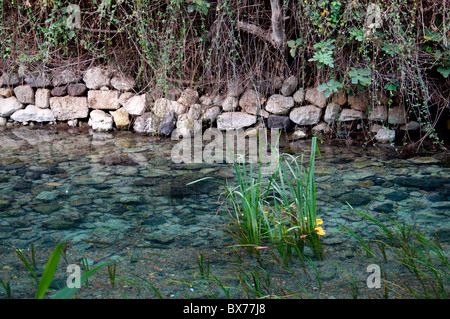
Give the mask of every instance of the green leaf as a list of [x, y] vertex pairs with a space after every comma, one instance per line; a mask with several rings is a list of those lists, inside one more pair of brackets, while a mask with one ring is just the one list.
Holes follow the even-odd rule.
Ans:
[[38, 299], [42, 299], [47, 291], [53, 279], [56, 269], [58, 265], [62, 250], [64, 246], [66, 239], [62, 239], [58, 244], [47, 262], [40, 281], [35, 298]]
[[331, 79], [331, 80], [318, 86], [317, 89], [318, 90], [324, 92], [325, 97], [328, 98], [332, 94], [338, 91], [343, 88], [343, 84], [341, 82], [334, 80], [336, 79]]
[[363, 69], [359, 69], [351, 68], [353, 69], [349, 71], [348, 75], [350, 76], [352, 84], [359, 84], [363, 86], [367, 86], [371, 84], [371, 79], [370, 74], [371, 76], [371, 71], [369, 68]]
[[448, 78], [448, 77], [450, 74], [450, 68], [439, 67], [437, 70], [438, 72], [442, 74], [444, 78]]

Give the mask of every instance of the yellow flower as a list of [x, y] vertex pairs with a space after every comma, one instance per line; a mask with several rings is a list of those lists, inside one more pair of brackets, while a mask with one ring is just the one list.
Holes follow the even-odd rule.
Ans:
[[321, 227], [316, 227], [314, 230], [316, 231], [318, 235], [325, 235], [325, 230]]
[[316, 220], [316, 224], [319, 225], [323, 224], [323, 220], [319, 218], [317, 219]]

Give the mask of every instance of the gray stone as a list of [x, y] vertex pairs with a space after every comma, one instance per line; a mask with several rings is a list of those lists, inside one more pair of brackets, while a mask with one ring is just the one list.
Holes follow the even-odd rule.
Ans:
[[259, 109], [261, 100], [259, 93], [252, 89], [246, 89], [244, 93], [242, 95], [239, 100], [239, 105], [242, 109], [244, 111], [250, 114], [255, 113]]
[[320, 123], [314, 126], [311, 130], [313, 134], [316, 133], [329, 133], [331, 130], [327, 123], [323, 122], [320, 122]]
[[291, 97], [289, 97], [277, 94], [273, 94], [275, 95], [270, 96], [269, 100], [268, 100], [265, 108], [267, 112], [277, 115], [281, 115], [288, 114], [292, 107], [294, 107], [294, 99]]
[[17, 111], [11, 115], [11, 119], [18, 122], [51, 122], [55, 121], [55, 117], [50, 109], [43, 109], [31, 104], [25, 108]]
[[45, 76], [38, 76], [32, 75], [29, 75], [25, 76], [25, 82], [32, 87], [37, 88], [44, 88], [51, 85], [51, 82], [49, 78]]
[[289, 96], [297, 89], [298, 83], [298, 78], [295, 76], [290, 76], [284, 81], [281, 90], [281, 94], [287, 97], [288, 96]]
[[13, 86], [17, 85], [21, 82], [21, 78], [18, 75], [14, 74], [3, 74], [0, 78], [0, 87], [5, 86]]
[[68, 85], [67, 89], [67, 93], [71, 96], [84, 96], [87, 91], [87, 88], [85, 84], [83, 83], [72, 83]]
[[89, 114], [89, 110], [86, 97], [77, 97], [66, 96], [62, 97], [54, 97], [50, 98], [50, 108], [55, 116], [56, 120], [60, 120], [65, 121], [80, 118], [87, 118]]
[[302, 104], [304, 102], [305, 98], [305, 90], [302, 88], [300, 89], [294, 93], [293, 98], [295, 103], [296, 102], [298, 104]]
[[41, 200], [48, 201], [52, 201], [56, 199], [59, 195], [59, 192], [56, 190], [52, 190], [54, 191], [43, 191], [39, 193], [36, 197], [36, 199]]
[[161, 122], [159, 129], [160, 134], [167, 136], [168, 136], [172, 133], [176, 126], [175, 123], [175, 113], [174, 111], [170, 111], [172, 112], [166, 116]]
[[293, 140], [297, 140], [302, 139], [307, 137], [306, 131], [305, 133], [303, 130], [297, 130], [291, 134], [290, 139]]
[[55, 97], [59, 97], [66, 96], [67, 94], [67, 86], [61, 86], [59, 87], [54, 87], [51, 91], [51, 95]]
[[307, 102], [312, 104], [320, 108], [324, 108], [326, 105], [327, 100], [324, 94], [324, 92], [322, 92], [314, 88], [307, 88], [306, 91], [305, 95], [305, 99]]
[[93, 130], [98, 131], [109, 131], [113, 129], [113, 117], [109, 114], [101, 110], [92, 110], [94, 111], [90, 112], [90, 117], [88, 123], [92, 128]]
[[244, 112], [226, 112], [221, 114], [217, 118], [217, 128], [221, 130], [232, 130], [247, 127], [252, 125], [256, 123], [256, 116], [248, 114]]
[[3, 117], [0, 117], [0, 126], [6, 126], [7, 122], [7, 118]]
[[145, 112], [140, 116], [136, 118], [133, 127], [134, 131], [141, 134], [153, 134], [158, 132], [159, 126], [161, 119], [154, 114], [150, 112]]
[[367, 115], [363, 112], [358, 110], [350, 109], [343, 109], [339, 117], [339, 121], [345, 122], [343, 121], [349, 121], [358, 120], [367, 119]]
[[53, 73], [53, 76], [52, 83], [54, 87], [63, 86], [70, 83], [75, 83], [81, 81], [81, 76], [77, 76], [74, 72], [68, 69], [65, 69], [61, 72], [57, 72]]
[[401, 125], [400, 129], [406, 131], [412, 131], [419, 130], [421, 125], [417, 122], [415, 121], [411, 121], [406, 124], [402, 125]]
[[19, 102], [15, 96], [13, 96], [8, 98], [2, 99], [0, 99], [0, 116], [3, 117], [8, 117], [12, 115], [15, 112], [23, 108], [25, 106], [20, 102]]
[[[88, 102], [88, 107], [95, 109], [116, 110], [120, 108], [119, 99], [119, 92], [112, 90], [105, 91], [97, 90], [89, 90], [87, 98]], [[132, 114], [135, 115], [141, 115], [139, 114]]]
[[302, 125], [313, 125], [317, 124], [320, 120], [322, 113], [322, 109], [313, 105], [306, 105], [308, 106], [303, 106], [294, 108], [289, 114], [290, 120], [297, 124]]
[[338, 103], [332, 102], [327, 105], [324, 116], [324, 121], [330, 124], [331, 123], [335, 122], [338, 119], [340, 111], [341, 111], [341, 107]]
[[333, 93], [332, 97], [332, 101], [342, 106], [346, 104], [347, 104], [347, 92], [344, 90], [340, 90], [334, 93]]
[[35, 96], [33, 88], [29, 85], [23, 85], [21, 86], [17, 86], [14, 90], [15, 95], [18, 101], [24, 104], [34, 104], [35, 102]]
[[222, 103], [222, 107], [223, 111], [227, 112], [230, 111], [234, 111], [236, 110], [238, 106], [239, 100], [237, 97], [231, 96], [227, 96], [223, 102]]
[[83, 80], [85, 83], [88, 89], [97, 90], [104, 86], [108, 87], [110, 84], [110, 80], [112, 73], [109, 69], [107, 69], [100, 67], [94, 67], [89, 69], [85, 72], [83, 76]]

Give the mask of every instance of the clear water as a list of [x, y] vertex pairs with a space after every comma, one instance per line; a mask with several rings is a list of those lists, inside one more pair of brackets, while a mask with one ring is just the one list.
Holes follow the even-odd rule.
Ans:
[[[228, 267], [233, 261], [230, 246], [235, 244], [222, 232], [229, 221], [227, 212], [222, 205], [223, 183], [228, 179], [233, 180], [233, 169], [227, 164], [176, 164], [171, 159], [171, 150], [175, 142], [165, 139], [136, 135], [129, 132], [103, 133], [33, 129], [22, 127], [0, 131], [0, 276], [4, 281], [10, 279], [18, 298], [29, 298], [35, 288], [23, 279], [27, 274], [12, 248], [19, 248], [29, 252], [32, 242], [39, 252], [38, 259], [43, 264], [57, 241], [64, 236], [71, 235], [67, 263], [80, 263], [80, 258], [85, 255], [92, 264], [112, 257], [127, 256], [123, 261], [122, 276], [136, 272], [153, 282], [166, 298], [205, 297], [183, 284], [167, 286], [167, 280], [195, 279], [199, 270], [197, 257], [204, 252], [220, 276], [231, 276]], [[322, 144], [320, 148], [322, 156], [316, 162], [316, 176], [319, 217], [323, 219], [327, 235], [322, 238], [329, 255], [347, 263], [356, 254], [348, 252], [357, 245], [338, 226], [345, 225], [359, 231], [368, 238], [375, 237], [375, 229], [368, 226], [363, 218], [348, 208], [347, 201], [356, 208], [375, 214], [385, 213], [402, 222], [421, 227], [427, 232], [436, 231], [445, 248], [450, 240], [450, 167], [445, 165], [446, 154], [442, 153], [412, 157], [399, 155], [391, 150]], [[81, 295], [85, 298], [108, 298], [112, 296], [153, 297], [150, 292], [146, 295], [129, 282], [122, 285], [122, 289], [130, 289], [123, 293], [92, 288]], [[322, 278], [337, 282], [345, 282], [345, 275], [324, 261], [319, 268], [332, 273]], [[309, 156], [309, 140], [289, 145], [294, 154]], [[351, 296], [337, 292], [320, 296], [339, 298]], [[208, 176], [215, 178], [187, 186], [190, 182]], [[280, 280], [284, 284], [291, 274]], [[65, 273], [58, 275], [64, 280]]]

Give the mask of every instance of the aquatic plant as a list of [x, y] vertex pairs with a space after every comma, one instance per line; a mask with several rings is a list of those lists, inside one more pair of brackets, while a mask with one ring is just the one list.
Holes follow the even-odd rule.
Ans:
[[363, 216], [377, 226], [379, 238], [372, 240], [364, 240], [354, 232], [342, 225], [342, 229], [354, 237], [360, 242], [367, 253], [367, 257], [376, 261], [387, 261], [389, 256], [394, 256], [394, 261], [400, 264], [415, 277], [421, 289], [417, 289], [406, 283], [402, 286], [388, 282], [384, 284], [390, 284], [409, 292], [416, 298], [448, 299], [448, 283], [450, 279], [450, 264], [444, 252], [436, 232], [434, 240], [425, 235], [420, 228], [409, 225], [400, 222], [383, 214], [385, 222], [367, 213], [357, 210], [350, 206], [353, 211]]
[[6, 284], [0, 277], [0, 288], [2, 288], [3, 289], [5, 293], [7, 298], [11, 298], [12, 296], [11, 288], [10, 286], [10, 282], [8, 281], [6, 281]]
[[[319, 225], [323, 221], [317, 218], [316, 193], [314, 178], [314, 167], [317, 147], [317, 138], [313, 137], [311, 147], [311, 152], [308, 170], [303, 166], [303, 156], [299, 163], [298, 159], [288, 154], [282, 154], [278, 157], [277, 170], [266, 179], [262, 176], [261, 163], [255, 173], [251, 164], [248, 170], [244, 162], [233, 161], [238, 187], [226, 186], [227, 203], [231, 206], [231, 214], [232, 219], [229, 229], [230, 236], [242, 247], [259, 259], [262, 251], [269, 250], [275, 258], [279, 258], [283, 264], [287, 266], [295, 253], [302, 258], [305, 244], [309, 245], [317, 259], [324, 259], [323, 248], [320, 241], [320, 236], [326, 233]], [[278, 254], [273, 254], [274, 250]]]

